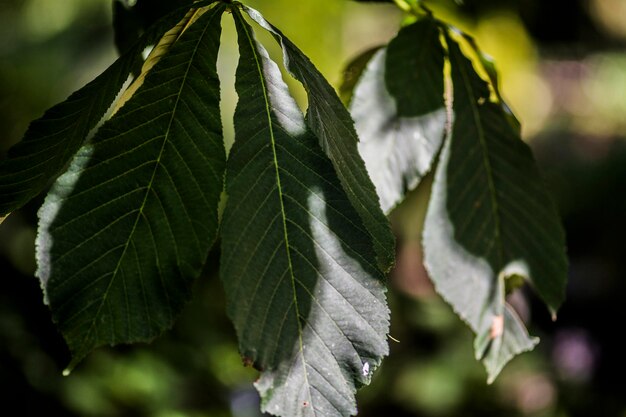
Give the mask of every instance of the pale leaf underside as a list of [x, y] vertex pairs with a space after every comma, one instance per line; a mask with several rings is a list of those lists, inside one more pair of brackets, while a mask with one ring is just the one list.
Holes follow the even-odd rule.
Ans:
[[225, 6], [219, 4], [204, 13], [194, 24], [189, 27], [147, 75], [142, 85], [116, 114], [101, 127], [91, 142], [81, 148], [68, 171], [57, 180], [40, 211], [38, 246], [38, 274], [47, 295], [52, 313], [73, 354], [72, 366], [98, 345], [150, 340], [169, 327], [189, 295], [192, 282], [199, 274], [209, 249], [217, 234], [217, 207], [222, 188], [225, 159], [219, 110], [219, 82], [215, 71], [221, 29], [220, 18]]
[[221, 274], [228, 300], [228, 312], [235, 325], [243, 357], [262, 372], [256, 385], [261, 395], [263, 411], [282, 416], [348, 416], [356, 413], [354, 395], [356, 388], [367, 383], [388, 349], [386, 339], [389, 323], [381, 272], [377, 269], [374, 251], [365, 228], [342, 188], [331, 162], [321, 149], [318, 140], [305, 124], [303, 116], [282, 79], [277, 65], [269, 59], [263, 47], [256, 42], [250, 28], [239, 12], [234, 11], [241, 57], [235, 78], [239, 101], [235, 114], [235, 142], [229, 156], [226, 180], [228, 200], [223, 217]]
[[444, 89], [443, 74], [444, 52], [439, 39], [439, 31], [434, 21], [425, 18], [403, 29], [390, 43], [388, 47], [380, 50], [372, 57], [356, 86], [350, 106], [350, 111], [360, 138], [359, 149], [378, 194], [382, 210], [387, 213], [403, 200], [407, 192], [416, 188], [422, 178], [430, 169], [442, 143], [447, 123], [447, 114], [444, 101]]
[[566, 263], [563, 232], [555, 209], [547, 194], [529, 148], [521, 140], [499, 104], [491, 102], [488, 86], [475, 72], [470, 61], [464, 57], [456, 42], [447, 38], [454, 92], [453, 105], [454, 119], [451, 135], [446, 139], [436, 172], [424, 230], [425, 264], [437, 290], [476, 333], [475, 349], [477, 358], [483, 359], [491, 382], [508, 361], [517, 354], [530, 349], [537, 343], [537, 339], [529, 337], [524, 325], [505, 301], [505, 279], [514, 276], [525, 276], [553, 313], [563, 300], [566, 277]]
[[306, 120], [308, 126], [318, 139], [324, 151], [331, 161], [343, 188], [373, 241], [379, 267], [384, 272], [388, 271], [394, 262], [395, 252], [395, 240], [388, 221], [380, 209], [378, 197], [374, 186], [368, 175], [365, 165], [358, 152], [358, 138], [352, 118], [332, 87], [306, 56], [286, 37], [276, 28], [264, 19], [262, 15], [254, 9], [244, 6], [244, 9], [253, 20], [272, 34], [282, 47], [285, 66], [288, 70], [304, 87], [308, 96], [308, 106]]

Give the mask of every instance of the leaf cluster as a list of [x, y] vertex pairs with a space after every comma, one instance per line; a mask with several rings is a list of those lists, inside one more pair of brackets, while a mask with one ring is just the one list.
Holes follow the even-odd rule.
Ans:
[[[350, 63], [341, 92], [349, 109], [302, 51], [257, 11], [237, 2], [207, 0], [181, 6], [150, 26], [104, 73], [32, 123], [21, 142], [0, 163], [0, 216], [5, 216], [50, 187], [40, 212], [37, 245], [38, 276], [53, 318], [74, 356], [67, 372], [97, 346], [152, 340], [171, 325], [191, 294], [192, 288], [214, 243], [220, 241], [220, 274], [227, 298], [227, 310], [236, 330], [244, 363], [262, 371], [257, 384], [264, 411], [281, 416], [344, 416], [356, 414], [355, 389], [367, 384], [388, 351], [389, 311], [386, 303], [385, 275], [394, 263], [394, 238], [386, 217], [429, 172], [435, 173], [423, 234], [425, 264], [437, 290], [476, 334], [475, 355], [485, 363], [491, 381], [513, 356], [537, 344], [506, 300], [507, 292], [527, 280], [554, 313], [562, 302], [566, 270], [563, 233], [528, 146], [521, 141], [519, 126], [498, 92], [496, 70], [468, 36], [457, 33], [416, 2], [407, 10], [416, 16], [388, 45], [368, 51]], [[223, 16], [231, 16], [236, 27], [239, 56], [235, 85], [239, 99], [234, 115], [235, 143], [226, 154], [220, 115], [220, 81], [217, 70]], [[268, 32], [280, 46], [285, 70], [304, 86], [308, 100], [306, 115], [297, 106], [280, 71], [254, 33], [258, 29]]]

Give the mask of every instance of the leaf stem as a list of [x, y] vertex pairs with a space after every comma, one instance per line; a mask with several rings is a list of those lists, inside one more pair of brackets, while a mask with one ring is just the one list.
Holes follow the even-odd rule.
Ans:
[[401, 9], [406, 12], [410, 12], [412, 11], [412, 7], [406, 1], [402, 0], [394, 0], [394, 3]]
[[432, 16], [432, 11], [424, 5], [422, 0], [394, 0], [394, 2], [399, 8], [408, 13], [414, 16], [419, 18], [425, 15]]

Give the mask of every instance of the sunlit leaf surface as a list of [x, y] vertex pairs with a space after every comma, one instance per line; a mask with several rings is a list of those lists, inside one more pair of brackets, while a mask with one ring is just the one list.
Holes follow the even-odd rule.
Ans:
[[483, 359], [491, 382], [508, 361], [517, 354], [533, 348], [538, 339], [529, 337], [524, 325], [505, 300], [506, 280], [524, 276], [554, 314], [564, 298], [567, 265], [564, 249], [564, 235], [554, 206], [548, 196], [530, 150], [510, 123], [501, 106], [491, 101], [488, 86], [476, 73], [471, 63], [462, 53], [457, 43], [447, 37], [454, 94], [453, 103], [454, 121], [451, 135], [446, 139], [436, 172], [424, 230], [425, 264], [437, 290], [476, 333], [475, 348], [477, 358]]
[[373, 241], [379, 266], [385, 273], [393, 263], [395, 255], [395, 241], [388, 222], [380, 208], [376, 191], [369, 177], [363, 161], [359, 155], [357, 147], [358, 139], [351, 116], [329, 83], [302, 52], [276, 28], [266, 21], [260, 13], [253, 9], [244, 6], [245, 11], [261, 26], [270, 32], [282, 46], [285, 66], [294, 77], [302, 83], [308, 95], [307, 123], [313, 133], [317, 136], [324, 151], [332, 162], [343, 188]]
[[402, 29], [386, 48], [379, 50], [371, 59], [356, 86], [350, 105], [350, 109], [360, 140], [359, 149], [377, 191], [383, 211], [387, 213], [404, 199], [407, 192], [415, 188], [424, 175], [430, 170], [441, 145], [447, 123], [447, 114], [444, 101], [444, 52], [439, 37], [439, 30], [434, 20], [425, 18]]
[[53, 315], [73, 354], [73, 365], [99, 345], [151, 340], [169, 326], [189, 296], [192, 282], [199, 274], [209, 249], [217, 234], [217, 206], [222, 188], [225, 159], [219, 110], [219, 84], [216, 71], [216, 62], [220, 36], [220, 19], [225, 6], [219, 4], [210, 10], [198, 9], [195, 17], [202, 15], [183, 34], [147, 75], [142, 85], [130, 99], [97, 133], [91, 142], [81, 148], [67, 172], [58, 179], [41, 209], [38, 242], [38, 272]]
[[256, 42], [249, 26], [238, 11], [234, 11], [241, 59], [235, 76], [239, 100], [235, 114], [235, 142], [229, 156], [226, 180], [228, 200], [223, 218], [221, 274], [228, 300], [228, 312], [235, 325], [244, 361], [255, 366], [262, 373], [256, 385], [261, 395], [263, 411], [286, 417], [308, 416], [348, 416], [356, 413], [354, 394], [357, 388], [368, 383], [372, 374], [388, 351], [386, 336], [388, 332], [389, 314], [385, 300], [383, 278], [377, 267], [374, 249], [361, 220], [342, 187], [335, 170], [290, 94], [275, 63], [270, 60], [264, 48]]

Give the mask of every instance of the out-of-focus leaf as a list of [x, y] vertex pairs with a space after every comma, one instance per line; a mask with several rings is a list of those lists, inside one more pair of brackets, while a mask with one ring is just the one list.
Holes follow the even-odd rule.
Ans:
[[112, 15], [114, 34], [114, 42], [117, 49], [120, 54], [124, 54], [139, 38], [143, 29], [143, 25], [132, 8], [133, 4], [126, 0], [113, 0], [113, 11]]
[[210, 9], [198, 9], [199, 19], [187, 29], [147, 75], [143, 84], [132, 97], [97, 133], [90, 143], [81, 148], [68, 171], [57, 180], [40, 211], [39, 234], [37, 240], [38, 273], [53, 315], [73, 354], [72, 367], [96, 346], [150, 340], [172, 324], [174, 318], [188, 298], [192, 282], [199, 274], [209, 249], [217, 234], [217, 207], [222, 188], [225, 159], [219, 110], [219, 83], [216, 71], [216, 63], [220, 37], [220, 19], [225, 6], [220, 4]]
[[567, 264], [564, 247], [564, 235], [554, 206], [547, 193], [529, 148], [520, 138], [518, 132], [509, 123], [499, 104], [491, 102], [488, 86], [476, 73], [471, 63], [462, 53], [457, 43], [447, 37], [454, 94], [453, 102], [454, 120], [451, 135], [446, 139], [437, 168], [424, 229], [425, 264], [437, 290], [476, 333], [475, 348], [477, 358], [483, 360], [489, 375], [489, 381], [493, 381], [504, 365], [515, 355], [533, 348], [538, 340], [530, 337], [520, 319], [505, 301], [505, 282], [509, 277], [522, 276], [527, 279], [554, 314], [564, 298]]
[[395, 240], [388, 221], [380, 207], [375, 188], [368, 175], [365, 165], [358, 152], [358, 138], [350, 115], [332, 87], [306, 56], [286, 37], [276, 28], [264, 19], [262, 15], [256, 10], [243, 6], [248, 15], [262, 27], [271, 33], [282, 47], [285, 66], [294, 77], [303, 84], [308, 96], [307, 123], [313, 132], [318, 138], [323, 149], [330, 159], [347, 195], [373, 240], [376, 256], [380, 269], [384, 272], [389, 270], [394, 261], [395, 253]]
[[356, 413], [354, 394], [357, 387], [369, 383], [371, 375], [388, 351], [387, 340], [389, 318], [382, 275], [376, 266], [374, 250], [366, 230], [342, 187], [331, 162], [306, 124], [303, 115], [289, 92], [277, 65], [270, 60], [264, 48], [257, 42], [239, 10], [234, 10], [240, 53], [235, 86], [240, 98], [235, 113], [235, 142], [229, 156], [226, 180], [227, 203], [223, 217], [221, 273], [228, 300], [228, 312], [236, 327], [244, 362], [252, 364], [262, 372], [256, 386], [261, 395], [263, 410], [272, 414], [291, 417], [308, 416], [348, 416]]
[[356, 87], [350, 108], [360, 140], [359, 149], [377, 191], [383, 211], [387, 213], [404, 199], [407, 192], [417, 187], [421, 179], [431, 168], [434, 159], [441, 146], [447, 122], [447, 114], [444, 101], [444, 51], [439, 38], [439, 30], [435, 21], [429, 18], [424, 18], [402, 29], [385, 50], [380, 50], [371, 60]]
[[145, 31], [146, 29], [150, 27], [159, 19], [172, 12], [177, 8], [192, 4], [193, 0], [113, 0], [113, 20], [114, 38], [115, 44], [120, 54], [125, 53]]
[[375, 47], [362, 52], [346, 65], [342, 75], [342, 82], [339, 88], [339, 95], [344, 104], [348, 105], [350, 102], [356, 85], [369, 62], [376, 53], [382, 47]]

